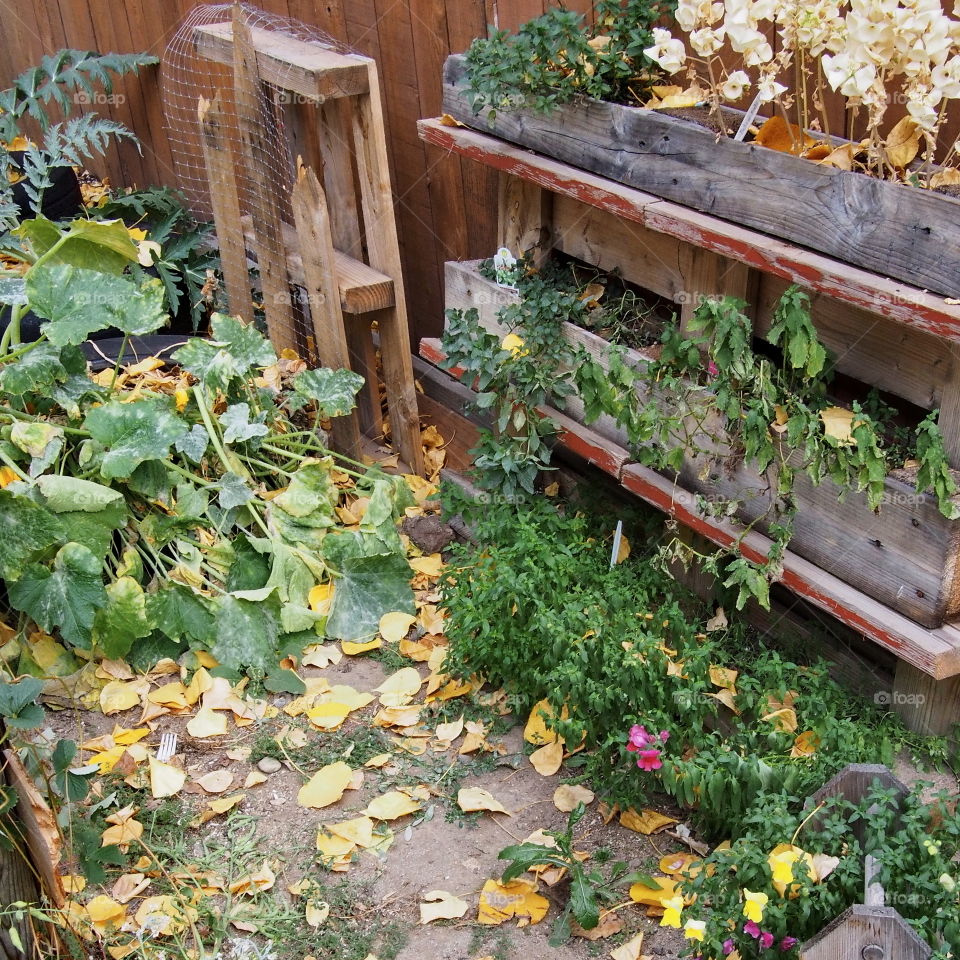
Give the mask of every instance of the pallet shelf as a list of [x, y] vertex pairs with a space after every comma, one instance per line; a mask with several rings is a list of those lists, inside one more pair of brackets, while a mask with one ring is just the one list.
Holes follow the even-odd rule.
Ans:
[[[926, 408], [940, 407], [940, 423], [953, 463], [960, 463], [960, 363], [952, 343], [960, 340], [960, 304], [657, 198], [464, 127], [433, 119], [418, 123], [423, 140], [498, 170], [500, 174], [499, 241], [514, 250], [531, 250], [535, 260], [554, 248], [607, 269], [620, 268], [625, 278], [677, 303], [682, 324], [689, 320], [701, 296], [730, 294], [747, 300], [755, 310], [758, 334], [763, 334], [762, 315], [789, 283], [797, 283], [814, 293], [814, 318], [825, 344], [839, 356], [837, 368]], [[919, 730], [941, 733], [960, 717], [960, 625], [933, 620], [925, 627], [792, 551], [787, 553], [781, 584], [895, 655], [899, 661], [894, 689], [907, 722]], [[765, 558], [771, 542], [756, 530], [739, 541], [743, 529], [734, 521], [715, 519], [697, 512], [695, 494], [653, 471], [631, 462], [624, 446], [556, 411], [544, 411], [562, 426], [561, 444], [618, 480], [622, 486], [720, 546], [736, 545], [752, 561]], [[423, 340], [420, 355], [434, 365], [441, 359], [439, 341]]]

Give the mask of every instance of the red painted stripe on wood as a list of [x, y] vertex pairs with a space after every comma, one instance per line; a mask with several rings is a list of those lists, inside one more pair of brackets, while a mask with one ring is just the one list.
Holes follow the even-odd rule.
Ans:
[[514, 176], [531, 181], [548, 190], [565, 195], [699, 247], [705, 248], [866, 310], [945, 339], [960, 340], [960, 305], [947, 303], [943, 298], [726, 222], [547, 158], [467, 128], [443, 126], [438, 120], [421, 120], [418, 125], [421, 137], [428, 142]]

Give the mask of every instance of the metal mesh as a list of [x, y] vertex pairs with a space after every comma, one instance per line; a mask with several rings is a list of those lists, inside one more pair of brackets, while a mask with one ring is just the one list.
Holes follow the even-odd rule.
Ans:
[[[161, 93], [168, 134], [179, 188], [184, 192], [191, 209], [198, 218], [211, 219], [210, 189], [202, 152], [198, 105], [201, 97], [211, 101], [218, 95], [224, 112], [220, 130], [232, 153], [241, 215], [245, 218], [245, 229], [262, 222], [274, 210], [286, 224], [293, 224], [290, 196], [296, 173], [295, 166], [297, 152], [310, 153], [297, 141], [299, 131], [312, 129], [307, 117], [316, 114], [317, 102], [290, 93], [283, 83], [283, 74], [259, 83], [254, 104], [237, 102], [232, 63], [214, 61], [201, 53], [198, 39], [206, 28], [229, 27], [233, 21], [234, 3], [198, 5], [185, 19], [164, 53], [161, 70]], [[249, 4], [239, 4], [242, 21], [254, 31], [266, 31], [290, 39], [309, 42], [346, 56], [355, 52], [319, 29], [295, 20], [265, 13]], [[261, 169], [246, 170], [241, 134], [237, 122], [237, 115], [256, 115], [264, 133]], [[297, 340], [304, 345], [305, 323], [301, 298], [292, 290]], [[266, 210], [253, 178], [272, 184], [270, 210]]]

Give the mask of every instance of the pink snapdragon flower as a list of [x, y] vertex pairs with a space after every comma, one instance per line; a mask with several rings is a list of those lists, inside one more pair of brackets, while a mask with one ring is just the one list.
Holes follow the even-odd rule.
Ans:
[[638, 751], [638, 755], [637, 766], [644, 771], [650, 771], [659, 769], [663, 766], [659, 749], [644, 749]]
[[734, 950], [734, 943], [732, 938], [727, 938], [722, 945], [722, 950], [724, 955], [727, 956], [731, 954]]
[[775, 938], [773, 933], [766, 931], [761, 932], [760, 940], [761, 946], [764, 950], [772, 948]]
[[779, 945], [779, 949], [784, 952], [788, 951], [794, 948], [799, 942], [797, 938], [789, 936], [785, 936], [781, 941]]
[[744, 932], [752, 938], [757, 939], [761, 936], [761, 931], [757, 923], [753, 920], [749, 920], [744, 925]]

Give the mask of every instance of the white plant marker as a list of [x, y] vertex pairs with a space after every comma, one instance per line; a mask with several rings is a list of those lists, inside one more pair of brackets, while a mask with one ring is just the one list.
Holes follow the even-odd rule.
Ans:
[[758, 94], [747, 111], [733, 139], [739, 141], [743, 141], [750, 127], [754, 121], [760, 108], [763, 103], [762, 94]]
[[610, 569], [612, 569], [616, 564], [621, 544], [623, 524], [622, 520], [618, 520], [614, 535], [613, 543], [610, 562]]

